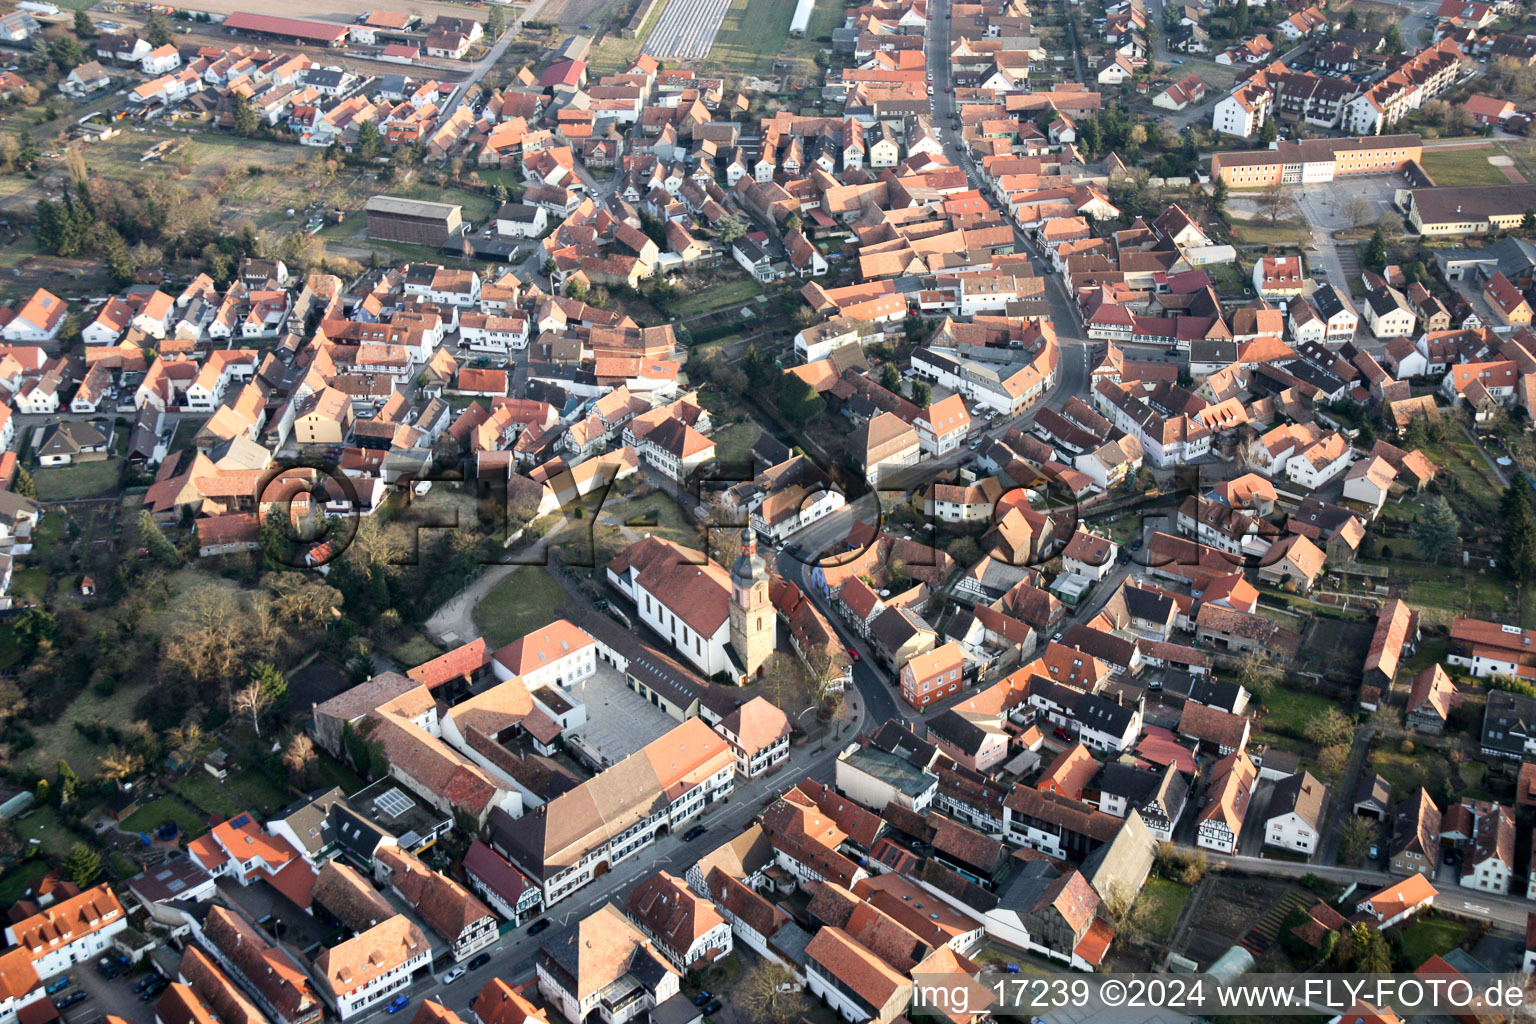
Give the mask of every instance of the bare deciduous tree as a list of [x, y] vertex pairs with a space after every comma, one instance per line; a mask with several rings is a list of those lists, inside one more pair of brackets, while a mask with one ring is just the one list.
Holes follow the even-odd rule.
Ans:
[[735, 999], [744, 1012], [746, 1019], [767, 1024], [788, 1024], [799, 1019], [809, 1008], [808, 1001], [790, 971], [781, 965], [770, 961], [761, 961], [740, 978], [733, 992]]
[[144, 766], [144, 759], [138, 753], [124, 749], [116, 745], [112, 745], [99, 761], [98, 767], [101, 777], [110, 781], [117, 781], [138, 773]]
[[271, 707], [272, 699], [264, 690], [260, 683], [255, 681], [231, 693], [229, 705], [231, 713], [240, 716], [248, 715], [251, 719], [256, 736], [260, 736], [260, 717]]
[[1294, 202], [1285, 186], [1277, 182], [1265, 188], [1259, 195], [1256, 201], [1259, 210], [1267, 215], [1274, 225], [1281, 217], [1289, 214], [1294, 208]]

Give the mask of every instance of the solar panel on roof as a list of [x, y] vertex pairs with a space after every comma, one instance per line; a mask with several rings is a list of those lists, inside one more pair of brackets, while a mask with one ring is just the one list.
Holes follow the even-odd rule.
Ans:
[[249, 815], [243, 813], [230, 821], [230, 826], [235, 829], [241, 829], [253, 823]]
[[374, 799], [374, 804], [376, 809], [392, 818], [397, 817], [409, 811], [413, 806], [411, 800], [403, 794], [399, 788], [392, 788]]

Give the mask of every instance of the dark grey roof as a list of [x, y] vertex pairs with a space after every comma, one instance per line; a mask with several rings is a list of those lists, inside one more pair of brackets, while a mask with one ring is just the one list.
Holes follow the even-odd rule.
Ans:
[[1098, 774], [1097, 784], [1100, 792], [1124, 798], [1132, 807], [1141, 807], [1159, 791], [1169, 770], [1165, 767], [1160, 770], [1152, 770], [1119, 763], [1110, 763], [1102, 766]]
[[1012, 872], [996, 892], [998, 908], [1010, 910], [1022, 915], [1032, 911], [1053, 883], [1060, 877], [1060, 873], [1049, 860], [1027, 860]]
[[1200, 704], [1218, 708], [1235, 714], [1242, 690], [1241, 684], [1217, 679], [1207, 673], [1192, 676], [1186, 695], [1190, 700]]
[[1176, 615], [1176, 603], [1169, 597], [1152, 590], [1128, 586], [1122, 588], [1121, 593], [1127, 610], [1133, 617], [1153, 622], [1170, 622]]
[[945, 741], [964, 753], [975, 754], [988, 733], [952, 709], [944, 711], [930, 719], [926, 720], [928, 735]]
[[1483, 748], [1515, 757], [1523, 756], [1526, 741], [1536, 727], [1536, 699], [1497, 688], [1488, 694], [1482, 737]]
[[1368, 302], [1373, 311], [1379, 316], [1389, 314], [1399, 309], [1409, 309], [1402, 294], [1389, 286], [1375, 289], [1368, 297]]
[[1324, 284], [1317, 289], [1310, 298], [1312, 303], [1319, 313], [1326, 319], [1341, 311], [1354, 309], [1334, 284]]

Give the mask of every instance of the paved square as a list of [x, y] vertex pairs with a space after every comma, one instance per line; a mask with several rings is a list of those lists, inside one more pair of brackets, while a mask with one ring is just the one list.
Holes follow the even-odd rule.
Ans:
[[570, 687], [567, 692], [570, 699], [585, 704], [588, 722], [564, 735], [566, 742], [579, 759], [605, 767], [616, 763], [678, 725], [677, 721], [626, 686], [624, 675], [599, 660], [596, 673]]

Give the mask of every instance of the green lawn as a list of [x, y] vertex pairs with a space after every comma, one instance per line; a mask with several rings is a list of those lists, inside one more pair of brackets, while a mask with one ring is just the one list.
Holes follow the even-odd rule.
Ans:
[[1165, 940], [1170, 936], [1181, 910], [1189, 898], [1191, 887], [1177, 882], [1160, 878], [1151, 878], [1147, 882], [1138, 900], [1146, 906], [1148, 916], [1147, 925], [1152, 937], [1160, 941]]
[[706, 62], [711, 70], [764, 76], [772, 74], [774, 62], [785, 42], [796, 5], [787, 1], [769, 2], [762, 0], [734, 0], [725, 15]]
[[556, 580], [540, 567], [524, 566], [516, 570], [484, 599], [475, 609], [474, 620], [492, 649], [497, 649], [554, 620], [554, 608], [565, 601], [565, 593]]
[[1234, 220], [1232, 224], [1232, 233], [1235, 240], [1246, 243], [1293, 245], [1309, 243], [1312, 235], [1300, 219], [1284, 219], [1271, 223], [1267, 217], [1258, 217], [1251, 221]]
[[1438, 186], [1507, 185], [1509, 180], [1500, 169], [1488, 163], [1489, 156], [1502, 156], [1504, 152], [1496, 147], [1489, 146], [1475, 149], [1459, 150], [1425, 150], [1420, 162]]
[[806, 31], [802, 38], [790, 38], [784, 48], [804, 64], [814, 68], [814, 59], [818, 51], [829, 48], [829, 44], [822, 39], [830, 36], [834, 29], [842, 25], [847, 16], [842, 0], [816, 0]]
[[152, 832], [168, 820], [176, 822], [188, 839], [202, 834], [206, 829], [206, 822], [183, 802], [175, 796], [167, 795], [142, 806], [119, 825], [124, 831], [145, 833]]
[[716, 458], [722, 461], [737, 461], [749, 458], [751, 450], [761, 435], [761, 430], [754, 422], [747, 421], [717, 430], [712, 437], [716, 444]]
[[689, 547], [698, 548], [702, 542], [698, 530], [690, 524], [675, 501], [664, 492], [657, 491], [639, 499], [617, 503], [611, 501], [599, 517], [600, 521], [622, 524], [641, 534], [652, 534]]
[[16, 834], [21, 841], [30, 845], [36, 840], [35, 848], [51, 860], [58, 860], [65, 856], [79, 838], [60, 822], [57, 811], [50, 805], [34, 809], [16, 822]]
[[227, 818], [245, 811], [251, 811], [264, 817], [281, 809], [289, 797], [279, 783], [256, 771], [250, 771], [234, 774], [222, 782], [215, 779], [205, 771], [191, 771], [174, 785], [175, 791], [194, 806]]
[[1467, 928], [1458, 922], [1445, 918], [1418, 919], [1402, 930], [1402, 942], [1405, 958], [1410, 966], [1416, 968], [1431, 956], [1444, 954], [1458, 947], [1466, 940]]
[[39, 500], [56, 501], [96, 497], [110, 492], [116, 488], [122, 463], [117, 458], [58, 467], [39, 467], [32, 470]]
[[710, 287], [694, 291], [672, 303], [671, 312], [678, 317], [687, 317], [731, 306], [737, 306], [753, 300], [763, 293], [761, 286], [753, 277], [745, 275], [737, 278], [723, 281]]

